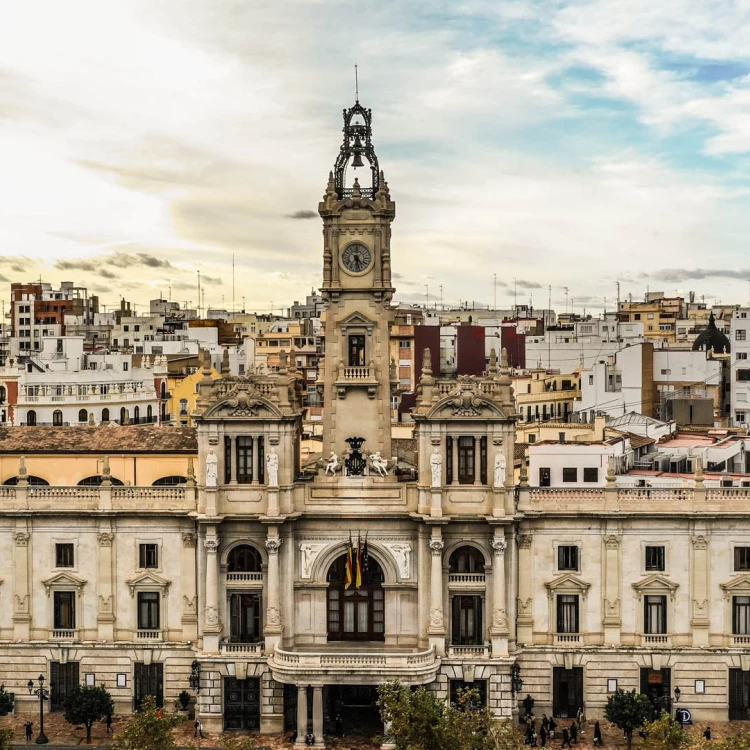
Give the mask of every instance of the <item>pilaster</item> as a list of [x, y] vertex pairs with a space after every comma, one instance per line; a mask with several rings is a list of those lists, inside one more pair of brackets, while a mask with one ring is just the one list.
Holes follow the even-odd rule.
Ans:
[[532, 575], [533, 567], [531, 550], [533, 537], [529, 534], [523, 534], [518, 536], [518, 604], [517, 627], [517, 639], [519, 643], [532, 643], [533, 631], [533, 588]]
[[703, 648], [709, 646], [709, 559], [708, 536], [703, 534], [696, 534], [691, 537], [691, 549], [692, 555], [691, 566], [691, 613], [692, 643], [693, 647]]
[[620, 585], [620, 550], [621, 536], [617, 534], [606, 534], [603, 538], [604, 554], [604, 573], [603, 616], [604, 638], [605, 644], [619, 646], [621, 642], [621, 608]]
[[443, 581], [442, 558], [444, 544], [440, 527], [432, 527], [432, 537], [429, 542], [431, 553], [430, 586], [430, 619], [428, 630], [430, 645], [435, 647], [438, 654], [445, 655], [445, 632], [443, 602]]
[[204, 612], [203, 641], [203, 648], [206, 653], [218, 653], [220, 637], [222, 630], [222, 626], [219, 613], [219, 575], [218, 554], [220, 540], [215, 533], [215, 526], [207, 533], [204, 545], [206, 552], [206, 604]]
[[113, 571], [113, 546], [115, 542], [115, 535], [108, 526], [101, 526], [98, 536], [98, 573], [97, 577], [98, 599], [98, 606], [97, 623], [99, 640], [114, 641], [115, 603], [115, 591]]
[[495, 535], [491, 542], [491, 546], [493, 550], [493, 606], [492, 623], [490, 630], [493, 656], [508, 656], [508, 626], [506, 592], [505, 554], [507, 547], [507, 542], [504, 535], [504, 527], [495, 528]]
[[182, 536], [182, 561], [181, 569], [182, 587], [182, 615], [183, 639], [193, 641], [197, 640], [198, 634], [198, 617], [196, 577], [196, 566], [195, 555], [197, 544], [197, 537], [195, 533], [183, 531]]

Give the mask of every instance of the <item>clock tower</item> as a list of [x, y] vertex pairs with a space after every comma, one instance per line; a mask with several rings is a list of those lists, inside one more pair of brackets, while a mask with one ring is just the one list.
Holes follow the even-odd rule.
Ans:
[[[324, 408], [323, 452], [326, 457], [331, 450], [341, 457], [348, 448], [347, 439], [355, 437], [364, 438], [363, 453], [380, 452], [384, 458], [391, 458], [390, 398], [392, 385], [389, 346], [390, 301], [393, 295], [390, 248], [391, 224], [395, 216], [395, 207], [372, 145], [372, 113], [358, 102], [344, 113], [343, 142], [319, 209], [323, 224], [324, 248], [324, 273], [321, 291], [328, 304], [325, 321], [325, 354], [323, 378]], [[347, 171], [362, 169], [363, 185], [355, 175], [351, 186], [347, 186]]]

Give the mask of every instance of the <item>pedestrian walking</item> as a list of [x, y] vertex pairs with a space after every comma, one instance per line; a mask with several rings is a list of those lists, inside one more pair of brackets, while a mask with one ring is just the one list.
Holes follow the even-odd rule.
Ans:
[[557, 723], [553, 720], [555, 719], [551, 717], [548, 724], [549, 728], [549, 735], [551, 740], [555, 738], [555, 729], [556, 731]]
[[575, 722], [573, 720], [570, 727], [570, 738], [572, 743], [577, 744], [578, 736], [578, 728]]
[[26, 737], [26, 742], [31, 742], [33, 737], [33, 725], [31, 721], [27, 721], [24, 725]]
[[202, 722], [199, 721], [201, 720], [196, 719], [194, 723], [195, 732], [194, 733], [194, 737], [198, 737], [203, 738], [202, 728]]
[[562, 731], [562, 741], [561, 748], [564, 748], [567, 744], [568, 748], [572, 748], [568, 729], [564, 727]]
[[106, 721], [106, 732], [109, 733], [113, 733], [112, 722], [112, 717], [111, 713], [107, 713], [105, 721]]
[[707, 727], [703, 733], [704, 738], [709, 741], [712, 740], [711, 729], [710, 727]]
[[539, 738], [540, 736], [541, 747], [545, 748], [548, 736], [548, 730], [546, 725], [543, 721], [541, 728]]
[[602, 746], [602, 736], [599, 721], [596, 721], [594, 727], [594, 732], [593, 741], [595, 746], [600, 747]]

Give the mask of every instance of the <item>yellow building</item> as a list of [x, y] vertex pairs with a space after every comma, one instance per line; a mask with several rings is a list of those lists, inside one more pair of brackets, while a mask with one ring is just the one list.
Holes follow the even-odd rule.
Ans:
[[[203, 377], [203, 371], [200, 367], [195, 373], [178, 377], [170, 376], [168, 380], [169, 391], [171, 395], [168, 402], [168, 409], [171, 423], [183, 426], [193, 426], [192, 415], [195, 409], [198, 396], [197, 387]], [[210, 379], [217, 379], [222, 376], [212, 365], [210, 375]]]
[[546, 421], [568, 422], [575, 400], [580, 398], [580, 377], [578, 373], [562, 374], [541, 369], [536, 369], [525, 375], [513, 377], [513, 386], [519, 414], [519, 423], [529, 422]]
[[677, 338], [677, 320], [683, 318], [684, 299], [680, 297], [671, 298], [661, 297], [659, 298], [651, 298], [643, 302], [637, 302], [629, 301], [620, 303], [618, 314], [618, 322], [639, 322], [643, 324], [644, 337], [648, 340], [656, 340], [674, 344]]

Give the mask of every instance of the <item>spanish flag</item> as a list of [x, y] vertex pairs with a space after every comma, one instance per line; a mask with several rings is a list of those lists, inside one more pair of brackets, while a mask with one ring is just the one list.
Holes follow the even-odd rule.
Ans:
[[351, 585], [353, 581], [353, 546], [350, 532], [349, 542], [347, 548], [347, 554], [345, 566], [345, 589], [348, 589]]
[[361, 534], [358, 534], [358, 544], [356, 562], [356, 589], [360, 589], [362, 585], [362, 545]]

